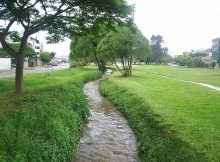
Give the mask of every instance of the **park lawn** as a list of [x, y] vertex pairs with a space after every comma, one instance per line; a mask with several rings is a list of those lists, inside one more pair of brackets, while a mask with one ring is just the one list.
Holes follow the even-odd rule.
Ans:
[[197, 82], [210, 84], [215, 86], [220, 87], [220, 68], [210, 69], [212, 68], [195, 68], [177, 67], [170, 66], [154, 65], [150, 65], [144, 66], [144, 65], [142, 66], [135, 66], [135, 69], [144, 71], [147, 73], [149, 73], [157, 75], [164, 75], [174, 79], [180, 79], [184, 80], [193, 81]]
[[[134, 131], [138, 141], [138, 145], [139, 155], [142, 161], [218, 161], [220, 158], [220, 117], [220, 92], [197, 85], [180, 81], [170, 78], [160, 76], [153, 73], [163, 73], [163, 75], [174, 76], [178, 72], [178, 77], [185, 79], [192, 78], [197, 79], [189, 75], [194, 75], [207, 74], [207, 69], [190, 69], [191, 74], [187, 74], [187, 69], [172, 68], [174, 72], [167, 67], [161, 66], [136, 66], [132, 77], [122, 78], [119, 73], [115, 73], [108, 79], [102, 83], [100, 89], [103, 95], [107, 96], [114, 102], [127, 118], [131, 126]], [[181, 70], [182, 70], [185, 75], [181, 76]]]
[[89, 107], [85, 96], [83, 92], [82, 87], [85, 82], [99, 78], [101, 76], [100, 71], [83, 68], [79, 68], [75, 69], [70, 69], [47, 73], [42, 73], [27, 75], [25, 75], [25, 93], [21, 95], [17, 95], [13, 93], [14, 89], [14, 78], [0, 79], [0, 127], [0, 161], [4, 162], [9, 161], [70, 161], [77, 148], [82, 131], [87, 122], [87, 118], [89, 115]]

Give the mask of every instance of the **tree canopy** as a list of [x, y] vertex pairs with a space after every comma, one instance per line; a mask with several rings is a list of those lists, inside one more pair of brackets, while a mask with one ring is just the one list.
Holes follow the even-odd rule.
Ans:
[[[16, 93], [23, 93], [23, 66], [25, 54], [25, 47], [29, 36], [40, 31], [48, 31], [49, 35], [47, 39], [49, 43], [59, 42], [65, 37], [71, 37], [77, 33], [83, 33], [91, 26], [96, 22], [102, 22], [106, 20], [118, 21], [119, 22], [127, 21], [132, 10], [125, 0], [67, 0], [58, 0], [54, 1], [48, 0], [0, 0], [0, 21], [5, 21], [7, 26], [0, 26], [0, 41], [3, 47], [11, 56], [15, 58], [16, 62]], [[20, 38], [20, 47], [18, 52], [11, 48], [7, 42], [6, 37], [11, 36], [12, 38], [12, 34], [14, 38]], [[10, 28], [16, 23], [22, 26], [24, 31], [22, 35], [18, 36], [18, 31], [14, 31]]]
[[105, 72], [106, 68], [106, 64], [103, 58], [98, 58], [97, 53], [97, 47], [99, 43], [110, 31], [115, 30], [116, 24], [111, 22], [107, 22], [107, 21], [103, 23], [102, 24], [98, 23], [93, 26], [88, 30], [86, 34], [80, 35], [77, 36], [72, 39], [70, 48], [71, 50], [70, 57], [73, 61], [75, 66], [79, 65], [83, 65], [87, 64], [91, 62], [95, 62], [98, 66], [99, 70], [103, 73]]
[[201, 57], [184, 56], [183, 56], [181, 55], [182, 56], [177, 56], [179, 57], [175, 58], [176, 64], [177, 62], [180, 66], [195, 67], [204, 67], [206, 66], [204, 62], [202, 61]]
[[152, 35], [151, 40], [151, 53], [148, 60], [149, 62], [153, 62], [159, 64], [157, 63], [161, 63], [164, 57], [164, 56], [168, 54], [168, 48], [166, 47], [162, 48], [162, 44], [164, 41], [162, 36], [160, 35]]
[[[132, 74], [132, 62], [134, 58], [138, 58], [142, 56], [147, 56], [149, 53], [150, 49], [148, 40], [144, 37], [140, 31], [136, 28], [136, 31], [131, 31], [130, 28], [126, 27], [118, 27], [116, 31], [112, 31], [101, 40], [98, 46], [98, 57], [109, 61], [114, 62], [117, 68], [124, 76], [128, 76]], [[117, 65], [116, 63], [118, 59], [121, 61], [123, 67], [121, 70]]]

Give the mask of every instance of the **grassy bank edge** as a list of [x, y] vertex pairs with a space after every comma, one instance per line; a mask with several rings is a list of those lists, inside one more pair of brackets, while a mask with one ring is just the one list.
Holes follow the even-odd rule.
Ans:
[[108, 97], [123, 114], [128, 121], [130, 126], [134, 132], [137, 139], [138, 147], [139, 158], [143, 161], [189, 161], [209, 161], [204, 153], [200, 152], [193, 147], [188, 143], [177, 138], [175, 130], [174, 132], [169, 125], [164, 125], [159, 115], [156, 114], [152, 111], [150, 106], [141, 98], [134, 94], [130, 92], [125, 88], [119, 86], [113, 81], [108, 79], [100, 83], [100, 91], [102, 95]]
[[37, 89], [29, 91], [20, 97], [15, 97], [7, 94], [7, 97], [13, 97], [8, 100], [10, 106], [16, 106], [16, 109], [0, 116], [0, 161], [4, 162], [9, 161], [70, 161], [77, 148], [81, 134], [84, 129], [89, 113], [89, 108], [88, 103], [82, 89], [84, 83], [93, 80], [95, 80], [101, 77], [101, 73], [96, 70], [93, 71], [89, 70], [83, 74], [83, 76], [79, 78], [73, 78], [73, 80], [68, 80], [67, 82], [45, 87], [41, 89]]

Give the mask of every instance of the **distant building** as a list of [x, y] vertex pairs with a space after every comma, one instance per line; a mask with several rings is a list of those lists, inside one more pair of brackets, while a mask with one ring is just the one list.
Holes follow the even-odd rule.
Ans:
[[217, 39], [213, 39], [212, 42], [212, 59], [215, 60], [219, 60], [220, 58], [220, 38], [215, 38]]
[[38, 56], [43, 50], [43, 45], [37, 38], [29, 37], [27, 43], [30, 44], [37, 54]]
[[184, 56], [195, 55], [200, 56], [202, 60], [206, 65], [210, 65], [212, 60], [212, 49], [201, 48], [199, 49], [193, 49], [189, 51], [184, 51], [183, 54]]
[[32, 46], [32, 47], [36, 53], [37, 55], [38, 56], [34, 58], [30, 58], [28, 61], [28, 63], [30, 67], [37, 66], [42, 66], [42, 61], [40, 59], [40, 54], [43, 50], [43, 45], [37, 38], [29, 37], [27, 43]]
[[211, 59], [212, 55], [212, 50], [211, 49], [201, 48], [199, 49], [193, 49], [189, 51], [184, 51], [183, 54], [185, 56], [196, 54], [203, 54], [206, 55], [201, 57], [208, 59]]
[[191, 54], [192, 51], [184, 51], [183, 54], [183, 56], [187, 56]]

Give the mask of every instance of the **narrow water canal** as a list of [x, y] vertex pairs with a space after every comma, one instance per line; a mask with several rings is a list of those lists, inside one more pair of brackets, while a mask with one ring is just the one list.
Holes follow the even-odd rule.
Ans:
[[137, 161], [136, 140], [134, 135], [127, 122], [121, 114], [122, 113], [118, 112], [111, 102], [101, 96], [98, 89], [99, 85], [99, 80], [87, 83], [84, 87], [84, 91], [88, 98], [91, 109], [91, 117], [89, 118], [89, 122], [81, 139], [79, 147], [75, 156], [72, 161], [75, 162], [133, 162]]

